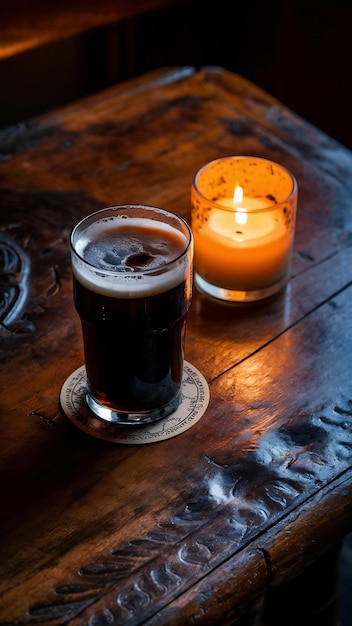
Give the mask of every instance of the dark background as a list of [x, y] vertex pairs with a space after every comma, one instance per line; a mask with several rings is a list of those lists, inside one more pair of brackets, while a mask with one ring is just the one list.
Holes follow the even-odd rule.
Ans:
[[198, 67], [205, 65], [218, 65], [238, 73], [256, 83], [303, 117], [348, 147], [352, 149], [352, 125], [350, 121], [352, 108], [351, 77], [352, 0], [242, 0], [207, 2], [200, 0], [189, 0], [154, 11], [112, 27], [102, 27], [85, 34], [48, 45], [0, 61], [0, 127], [8, 126], [72, 101], [110, 85], [155, 68], [167, 66], [191, 65]]

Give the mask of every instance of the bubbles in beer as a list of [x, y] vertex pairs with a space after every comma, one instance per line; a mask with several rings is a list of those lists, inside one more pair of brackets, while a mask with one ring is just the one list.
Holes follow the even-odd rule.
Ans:
[[151, 256], [146, 253], [143, 252], [135, 254], [128, 256], [126, 260], [126, 265], [133, 268], [134, 267], [141, 267], [146, 266], [151, 259]]
[[141, 225], [119, 224], [112, 228], [110, 223], [109, 228], [100, 232], [98, 239], [86, 241], [81, 253], [85, 260], [92, 265], [102, 270], [111, 270], [124, 272], [128, 271], [136, 272], [142, 270], [153, 270], [175, 259], [182, 251], [184, 247], [184, 242], [175, 232], [167, 228], [147, 227]]

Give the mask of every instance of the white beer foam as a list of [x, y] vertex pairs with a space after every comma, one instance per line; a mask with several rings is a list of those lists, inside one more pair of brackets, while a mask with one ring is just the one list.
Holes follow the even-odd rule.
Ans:
[[[85, 256], [85, 249], [92, 240], [108, 234], [110, 230], [116, 231], [119, 225], [124, 226], [150, 226], [154, 231], [156, 227], [160, 230], [171, 232], [179, 239], [183, 248], [187, 249], [188, 241], [185, 235], [171, 226], [163, 222], [158, 222], [154, 220], [114, 216], [100, 220], [90, 225], [81, 233], [74, 246], [79, 257], [73, 254], [72, 263], [73, 273], [78, 281], [92, 291], [116, 298], [128, 298], [143, 297], [162, 293], [180, 284], [186, 277], [188, 265], [188, 260], [186, 254], [180, 259], [173, 262], [172, 257], [165, 260], [165, 256], [159, 260], [157, 265], [150, 267], [146, 270], [129, 270], [125, 267], [121, 270], [108, 268], [100, 269], [96, 268], [82, 260]], [[160, 273], [152, 273], [160, 269]], [[166, 268], [170, 263], [174, 264]]]

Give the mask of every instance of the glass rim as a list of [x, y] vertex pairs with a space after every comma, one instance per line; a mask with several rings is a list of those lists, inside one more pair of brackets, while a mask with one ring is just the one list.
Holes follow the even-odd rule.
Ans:
[[227, 207], [212, 199], [207, 197], [200, 190], [198, 184], [198, 178], [208, 167], [221, 162], [233, 160], [235, 161], [239, 161], [251, 159], [269, 164], [269, 163], [273, 164], [278, 168], [282, 170], [292, 182], [292, 188], [289, 194], [284, 199], [274, 203], [270, 203], [266, 206], [261, 208], [246, 208], [246, 213], [260, 213], [278, 209], [282, 204], [291, 202], [298, 192], [298, 186], [296, 178], [288, 168], [270, 159], [268, 159], [251, 155], [230, 155], [215, 159], [205, 164], [197, 170], [193, 177], [193, 181], [192, 185], [197, 194], [206, 202], [220, 210], [232, 213], [235, 208]]
[[[157, 207], [151, 205], [137, 204], [121, 204], [102, 208], [87, 215], [77, 222], [71, 230], [70, 237], [70, 248], [72, 253], [85, 265], [95, 272], [107, 276], [118, 276], [122, 278], [135, 277], [139, 275], [156, 275], [166, 271], [169, 266], [173, 265], [187, 256], [192, 245], [193, 239], [193, 234], [191, 228], [185, 219], [173, 212]], [[185, 229], [184, 235], [188, 237], [187, 244], [182, 252], [169, 261], [160, 264], [157, 268], [128, 271], [122, 271], [110, 269], [104, 269], [100, 268], [88, 261], [76, 250], [74, 240], [78, 230], [87, 222], [87, 228], [92, 224], [99, 221], [99, 217], [105, 213], [112, 212], [119, 209], [123, 210], [136, 209], [142, 209], [147, 211], [159, 213], [165, 216], [177, 220]]]

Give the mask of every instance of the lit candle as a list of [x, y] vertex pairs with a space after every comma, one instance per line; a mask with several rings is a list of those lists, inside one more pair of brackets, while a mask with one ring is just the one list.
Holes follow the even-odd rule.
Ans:
[[[200, 170], [195, 178], [192, 190], [192, 225], [195, 247], [195, 282], [205, 292], [222, 299], [236, 301], [256, 300], [271, 295], [283, 287], [289, 277], [297, 196], [296, 182], [290, 173], [282, 167], [267, 160], [250, 157], [230, 157], [212, 162]], [[228, 192], [232, 185], [233, 196]]]
[[[275, 229], [275, 223], [271, 215], [265, 212], [258, 212], [258, 209], [262, 209], [266, 206], [264, 201], [257, 198], [243, 197], [243, 190], [241, 186], [235, 185], [233, 198], [226, 198], [218, 200], [218, 204], [223, 207], [227, 207], [231, 210], [227, 211], [214, 209], [210, 214], [210, 225], [211, 229], [227, 238], [231, 238], [235, 241], [241, 242], [262, 237]], [[256, 209], [256, 213], [252, 212]]]

